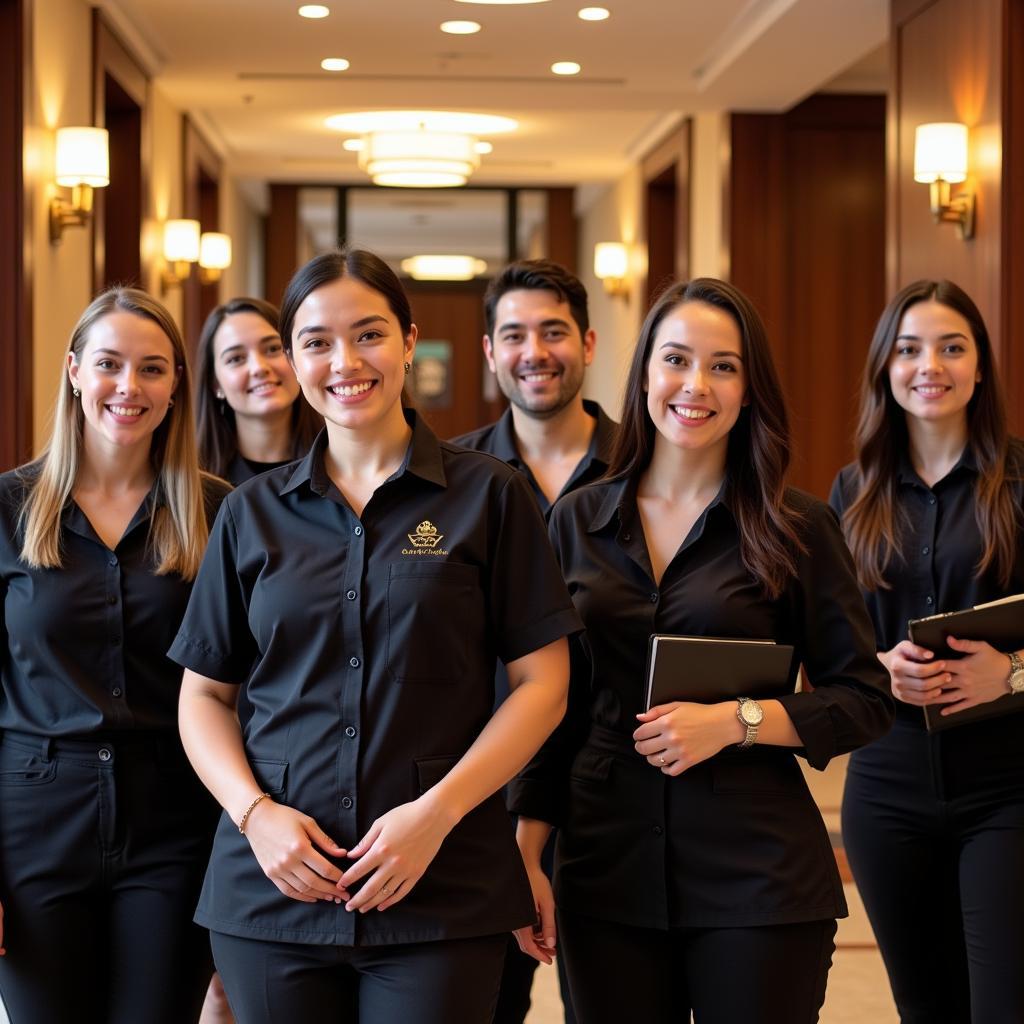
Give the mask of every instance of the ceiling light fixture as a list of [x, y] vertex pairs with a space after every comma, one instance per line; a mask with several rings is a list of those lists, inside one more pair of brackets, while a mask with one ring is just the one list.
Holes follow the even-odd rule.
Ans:
[[480, 159], [475, 148], [477, 139], [469, 134], [432, 132], [421, 129], [416, 131], [372, 132], [364, 137], [364, 147], [358, 154], [359, 167], [369, 174], [375, 184], [385, 186], [453, 187], [465, 184], [471, 174], [479, 165]]
[[493, 144], [487, 141], [478, 141], [475, 146], [475, 149], [478, 154], [485, 155], [493, 152]]
[[586, 7], [578, 10], [578, 18], [582, 20], [594, 22], [606, 20], [610, 17], [610, 12], [607, 8], [601, 7]]
[[346, 59], [342, 58], [325, 58], [320, 65], [323, 70], [331, 72], [339, 72], [347, 70], [350, 66], [350, 62]]
[[428, 281], [461, 281], [470, 280], [486, 271], [487, 267], [486, 261], [465, 255], [451, 255], [428, 254], [414, 256], [401, 261], [401, 269], [415, 280]]
[[390, 131], [415, 131], [419, 130], [464, 133], [478, 136], [499, 134], [514, 131], [519, 125], [514, 119], [501, 116], [459, 112], [403, 110], [373, 111], [333, 115], [325, 119], [325, 125], [329, 128], [348, 134], [364, 135], [371, 132]]
[[441, 23], [440, 30], [446, 33], [456, 35], [470, 35], [475, 34], [481, 31], [481, 26], [478, 22], [466, 20], [452, 20]]
[[360, 138], [351, 138], [343, 141], [342, 146], [344, 150], [351, 152], [360, 152], [364, 147], [364, 141]]
[[309, 19], [322, 19], [328, 17], [330, 13], [329, 8], [322, 5], [308, 4], [298, 7], [298, 13], [301, 17]]
[[551, 70], [554, 74], [562, 76], [570, 76], [578, 74], [581, 70], [581, 65], [575, 62], [569, 61], [559, 61], [551, 64]]

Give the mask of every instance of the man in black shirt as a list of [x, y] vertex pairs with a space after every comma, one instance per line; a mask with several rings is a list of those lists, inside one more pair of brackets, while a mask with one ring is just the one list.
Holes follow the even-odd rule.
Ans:
[[486, 330], [482, 343], [488, 364], [511, 407], [495, 423], [454, 439], [457, 444], [495, 455], [524, 472], [545, 516], [559, 496], [602, 476], [608, 464], [616, 426], [596, 403], [582, 399], [583, 377], [595, 354], [596, 336], [589, 323], [586, 291], [580, 281], [559, 265], [549, 260], [522, 260], [509, 265], [490, 283], [484, 299]]
[[[495, 423], [453, 440], [456, 444], [493, 454], [523, 472], [546, 518], [558, 497], [603, 476], [609, 463], [617, 426], [596, 403], [581, 397], [585, 371], [593, 360], [597, 337], [589, 322], [586, 290], [578, 279], [552, 260], [521, 260], [508, 265], [490, 284], [484, 298], [486, 330], [483, 340], [485, 356], [510, 407]], [[522, 1024], [530, 1005], [530, 991], [537, 962], [520, 951], [514, 939], [510, 940], [494, 1024]], [[566, 1023], [574, 1024], [567, 984], [559, 963]], [[500, 666], [496, 689], [499, 700], [509, 692]], [[550, 872], [553, 843], [548, 845], [545, 867]]]

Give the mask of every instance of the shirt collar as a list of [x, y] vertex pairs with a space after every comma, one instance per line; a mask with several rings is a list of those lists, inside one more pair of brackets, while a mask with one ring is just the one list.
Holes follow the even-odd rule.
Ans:
[[[582, 403], [585, 412], [595, 420], [596, 424], [583, 464], [597, 463], [605, 467], [610, 464], [617, 426], [596, 401], [584, 399]], [[523, 464], [516, 442], [512, 410], [509, 406], [495, 424], [492, 439], [492, 454], [517, 468], [522, 468]]]
[[[620, 476], [606, 482], [607, 491], [588, 527], [588, 532], [592, 533], [597, 532], [607, 527], [613, 518], [617, 517], [620, 523], [625, 521], [626, 513], [636, 507], [637, 482], [635, 477]], [[731, 513], [727, 492], [728, 481], [726, 477], [722, 483], [716, 495], [702, 514], [708, 516], [719, 506]]]
[[[908, 446], [902, 446], [899, 452], [897, 467], [897, 482], [924, 486], [923, 482], [911, 463]], [[968, 442], [959, 458], [944, 479], [948, 479], [961, 471], [976, 474], [978, 470], [977, 458], [972, 447]]]
[[[154, 512], [159, 508], [166, 506], [166, 497], [158, 476], [123, 533], [122, 538], [125, 538], [142, 523], [151, 519]], [[62, 527], [90, 539], [99, 539], [89, 519], [72, 497], [68, 497], [61, 514]]]
[[[411, 408], [404, 408], [403, 413], [412, 431], [412, 437], [401, 466], [391, 478], [396, 479], [408, 472], [442, 487], [446, 487], [446, 476], [444, 471], [442, 451], [437, 437], [418, 413]], [[307, 454], [298, 464], [278, 494], [284, 496], [307, 483], [311, 490], [322, 496], [326, 494], [330, 484], [324, 464], [324, 455], [328, 442], [326, 426], [317, 436]]]

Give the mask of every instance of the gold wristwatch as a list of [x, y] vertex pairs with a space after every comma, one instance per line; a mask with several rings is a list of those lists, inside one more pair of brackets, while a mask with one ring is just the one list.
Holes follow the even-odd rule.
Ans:
[[1024, 693], [1024, 659], [1016, 652], [1007, 652], [1011, 665], [1010, 672], [1007, 681], [1011, 694], [1020, 694]]
[[759, 728], [763, 720], [764, 714], [762, 706], [755, 700], [749, 698], [741, 697], [737, 698], [738, 704], [736, 712], [737, 718], [746, 728], [746, 735], [743, 741], [736, 745], [742, 749], [748, 748], [755, 743]]

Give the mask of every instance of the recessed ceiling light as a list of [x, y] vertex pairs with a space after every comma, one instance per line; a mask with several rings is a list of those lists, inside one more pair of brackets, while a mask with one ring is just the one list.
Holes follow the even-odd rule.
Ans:
[[350, 67], [350, 63], [347, 59], [341, 58], [326, 58], [320, 62], [323, 70], [334, 72], [346, 71]]
[[461, 20], [454, 20], [441, 23], [440, 27], [442, 31], [449, 34], [462, 35], [469, 35], [477, 33], [481, 30], [481, 25], [475, 21]]
[[325, 120], [325, 126], [349, 134], [363, 135], [371, 132], [388, 131], [416, 131], [420, 129], [435, 132], [452, 132], [476, 135], [490, 135], [514, 131], [519, 125], [514, 119], [499, 116], [461, 112], [395, 110], [391, 111], [373, 111], [332, 115]]
[[475, 149], [478, 154], [486, 155], [493, 151], [493, 144], [487, 141], [478, 141], [475, 146]]
[[569, 76], [578, 74], [581, 70], [580, 64], [570, 61], [561, 61], [551, 64], [551, 71], [557, 75]]
[[321, 19], [329, 16], [330, 12], [328, 7], [321, 5], [310, 4], [299, 7], [298, 12], [301, 17], [312, 19]]
[[358, 152], [364, 149], [364, 141], [360, 138], [351, 138], [343, 141], [342, 146], [344, 150], [351, 152]]
[[607, 8], [599, 7], [586, 7], [578, 10], [578, 16], [581, 20], [588, 21], [602, 21], [610, 18], [610, 12]]

